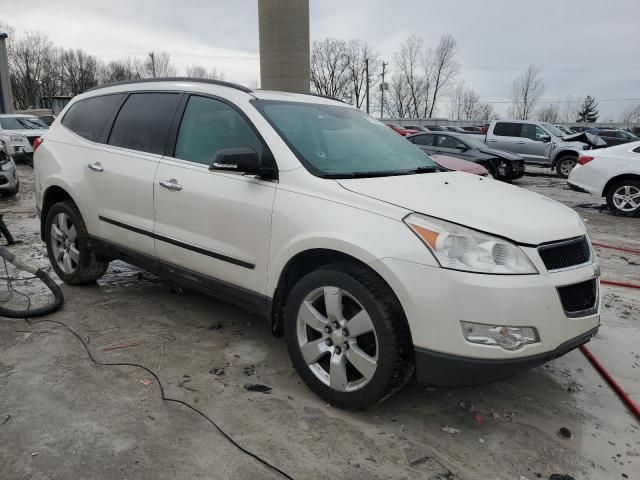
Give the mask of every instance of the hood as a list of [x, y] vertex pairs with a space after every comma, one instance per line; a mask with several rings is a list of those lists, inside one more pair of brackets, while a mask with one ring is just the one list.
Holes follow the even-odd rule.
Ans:
[[404, 208], [408, 210], [436, 217], [507, 238], [523, 244], [537, 244], [580, 236], [585, 233], [581, 218], [571, 209], [551, 199], [518, 187], [487, 178], [460, 172], [445, 172], [412, 175], [355, 179], [341, 179], [337, 182], [347, 190]]
[[582, 132], [576, 134], [564, 136], [562, 141], [569, 142], [578, 142], [589, 145], [594, 148], [602, 148], [607, 146], [607, 143], [600, 137], [596, 135], [586, 132]]
[[522, 156], [509, 152], [502, 150], [493, 149], [489, 148], [478, 149], [480, 152], [496, 157], [511, 161], [524, 160]]

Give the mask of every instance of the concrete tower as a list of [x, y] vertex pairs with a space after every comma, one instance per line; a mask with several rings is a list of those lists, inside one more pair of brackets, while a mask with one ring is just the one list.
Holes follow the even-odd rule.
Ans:
[[13, 113], [13, 101], [10, 80], [6, 44], [7, 34], [0, 31], [0, 113]]
[[309, 29], [309, 0], [259, 0], [260, 61], [261, 75], [261, 88], [265, 89], [296, 92], [309, 92], [310, 86], [310, 52]]

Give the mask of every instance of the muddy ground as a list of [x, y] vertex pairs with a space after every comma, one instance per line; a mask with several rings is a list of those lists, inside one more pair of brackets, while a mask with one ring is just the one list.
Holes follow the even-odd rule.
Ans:
[[[80, 334], [99, 361], [139, 363], [153, 370], [160, 377], [166, 395], [189, 403], [218, 423], [235, 441], [297, 479], [547, 479], [556, 473], [580, 479], [640, 479], [640, 426], [579, 351], [505, 381], [475, 388], [445, 389], [412, 384], [382, 404], [365, 413], [346, 413], [324, 404], [305, 387], [290, 365], [283, 340], [271, 337], [265, 322], [236, 308], [195, 293], [180, 294], [154, 276], [120, 262], [112, 262], [108, 274], [93, 287], [63, 287], [66, 300], [63, 309], [48, 318], [64, 322]], [[58, 324], [0, 320], [0, 480], [35, 479], [216, 479], [283, 478], [232, 446], [207, 420], [180, 404], [162, 402], [158, 383], [145, 371], [134, 367], [105, 367], [92, 364], [79, 341]], [[628, 289], [603, 287], [602, 327], [589, 346], [634, 398], [640, 403], [640, 292]], [[592, 240], [640, 248], [640, 219], [622, 219], [597, 209], [601, 199], [568, 190], [563, 181], [539, 168], [517, 184], [558, 200], [577, 210], [586, 219]], [[0, 209], [15, 237], [25, 242], [10, 249], [41, 267], [49, 266], [35, 216], [32, 171], [20, 166], [21, 190], [16, 199], [0, 199]], [[640, 283], [640, 257], [598, 248], [604, 278]], [[17, 289], [31, 294], [34, 305], [44, 300], [35, 280], [14, 283]], [[249, 392], [242, 387], [249, 382], [271, 386], [271, 394]], [[570, 439], [557, 435], [562, 426], [570, 431]], [[108, 350], [122, 343], [136, 344], [127, 348]], [[0, 298], [8, 296], [2, 279]], [[10, 304], [25, 302], [16, 294]]]

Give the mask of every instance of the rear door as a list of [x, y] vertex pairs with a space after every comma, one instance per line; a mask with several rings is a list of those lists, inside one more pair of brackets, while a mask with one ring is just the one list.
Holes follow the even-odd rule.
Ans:
[[487, 144], [489, 148], [499, 149], [517, 153], [521, 153], [523, 143], [520, 138], [521, 124], [512, 122], [496, 122], [492, 131], [487, 134]]
[[176, 110], [180, 93], [142, 92], [128, 95], [120, 107], [110, 131], [106, 143], [88, 151], [86, 159], [85, 184], [88, 192], [87, 201], [92, 203], [91, 210], [97, 216], [95, 235], [114, 244], [134, 250], [151, 258], [155, 257], [153, 234], [154, 220], [153, 189], [154, 176], [164, 149], [170, 125]]
[[233, 297], [245, 292], [244, 302], [257, 303], [257, 308], [264, 308], [272, 209], [277, 183], [231, 172], [209, 170], [209, 166], [219, 150], [232, 148], [251, 147], [261, 155], [268, 153], [267, 148], [248, 119], [229, 102], [209, 96], [191, 95], [185, 105], [180, 124], [174, 128], [174, 143], [159, 165], [154, 186], [155, 196], [155, 224], [156, 250], [163, 267], [170, 273], [185, 276], [205, 289], [217, 290]]
[[461, 141], [452, 135], [442, 134], [438, 134], [435, 143], [437, 143], [436, 153], [453, 156], [459, 158], [473, 161], [474, 156], [471, 154], [471, 150]]

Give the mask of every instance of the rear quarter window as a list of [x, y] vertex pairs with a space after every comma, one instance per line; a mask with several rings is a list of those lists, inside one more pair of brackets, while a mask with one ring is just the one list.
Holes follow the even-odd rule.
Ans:
[[78, 135], [88, 140], [95, 142], [102, 143], [106, 143], [107, 128], [107, 124], [123, 96], [122, 94], [113, 94], [109, 95], [100, 96], [78, 101], [71, 106], [61, 122], [67, 128]]
[[497, 136], [502, 136], [519, 137], [522, 125], [517, 123], [499, 122], [494, 125], [493, 134]]
[[110, 145], [156, 154], [163, 154], [171, 122], [175, 113], [179, 97], [178, 93], [136, 93], [129, 96], [120, 110], [112, 128], [108, 143]]

